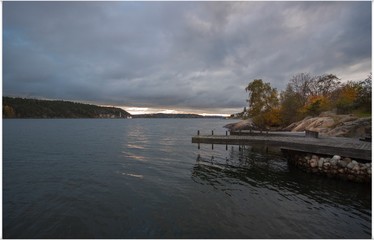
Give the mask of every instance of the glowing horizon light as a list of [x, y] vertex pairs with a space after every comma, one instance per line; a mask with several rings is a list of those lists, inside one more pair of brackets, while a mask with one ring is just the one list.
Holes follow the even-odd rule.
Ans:
[[132, 115], [149, 114], [154, 114], [158, 113], [165, 114], [196, 114], [204, 116], [218, 116], [227, 117], [231, 115], [227, 113], [222, 113], [211, 111], [213, 112], [206, 112], [200, 109], [179, 109], [161, 108], [141, 107], [120, 106], [115, 106], [122, 109], [128, 112]]
[[168, 114], [178, 114], [182, 112], [180, 112], [175, 110], [167, 109], [162, 111], [161, 112], [161, 113]]
[[199, 115], [206, 116], [220, 116], [227, 117], [231, 115], [229, 114], [222, 114], [216, 113], [218, 114], [212, 113], [203, 113]]

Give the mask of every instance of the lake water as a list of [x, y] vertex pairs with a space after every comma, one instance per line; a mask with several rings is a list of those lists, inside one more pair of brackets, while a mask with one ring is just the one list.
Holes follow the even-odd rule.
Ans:
[[8, 238], [371, 238], [371, 186], [329, 179], [305, 173], [288, 165], [285, 159], [276, 151], [266, 153], [262, 147], [245, 147], [218, 145], [201, 145], [200, 149], [190, 141], [199, 128], [202, 134], [210, 134], [213, 128], [216, 134], [225, 133], [222, 126], [233, 121], [217, 119], [133, 119], [129, 120], [99, 119], [59, 120], [3, 120], [3, 237]]

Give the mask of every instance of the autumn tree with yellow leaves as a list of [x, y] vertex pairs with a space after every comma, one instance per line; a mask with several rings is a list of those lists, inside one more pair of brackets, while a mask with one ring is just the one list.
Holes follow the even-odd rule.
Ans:
[[371, 73], [366, 80], [358, 82], [349, 81], [343, 84], [337, 76], [333, 74], [325, 74], [318, 76], [314, 76], [308, 73], [300, 73], [293, 76], [287, 85], [286, 89], [279, 94], [276, 89], [271, 87], [270, 83], [266, 83], [261, 79], [255, 79], [249, 83], [245, 89], [249, 96], [247, 100], [249, 104], [247, 110], [249, 117], [251, 117], [256, 125], [262, 129], [269, 127], [286, 126], [289, 124], [300, 120], [307, 116], [318, 116], [321, 112], [333, 110], [340, 114], [344, 114], [357, 112], [371, 115]]

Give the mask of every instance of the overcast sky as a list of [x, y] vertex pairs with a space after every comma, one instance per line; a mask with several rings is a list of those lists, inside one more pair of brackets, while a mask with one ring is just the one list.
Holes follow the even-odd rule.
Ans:
[[371, 71], [371, 2], [3, 2], [3, 95], [80, 101], [106, 105], [122, 106], [134, 113], [136, 109], [152, 111], [173, 110], [212, 113], [232, 113], [241, 111], [246, 104], [245, 86], [253, 79], [260, 78], [282, 91], [291, 77], [300, 72], [315, 74], [334, 73], [343, 80], [364, 80]]

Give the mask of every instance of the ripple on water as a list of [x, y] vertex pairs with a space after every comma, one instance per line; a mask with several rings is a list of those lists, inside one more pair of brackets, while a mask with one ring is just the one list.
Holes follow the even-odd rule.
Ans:
[[369, 238], [371, 234], [371, 189], [361, 185], [338, 181], [308, 174], [289, 166], [284, 158], [272, 150], [260, 146], [244, 147], [217, 145], [201, 145], [200, 149], [190, 141], [197, 129], [215, 129], [215, 133], [229, 122], [223, 120], [165, 119], [133, 119], [129, 121], [99, 120], [68, 120], [54, 121], [46, 120], [4, 121], [3, 154], [3, 208], [4, 236], [11, 238]]

